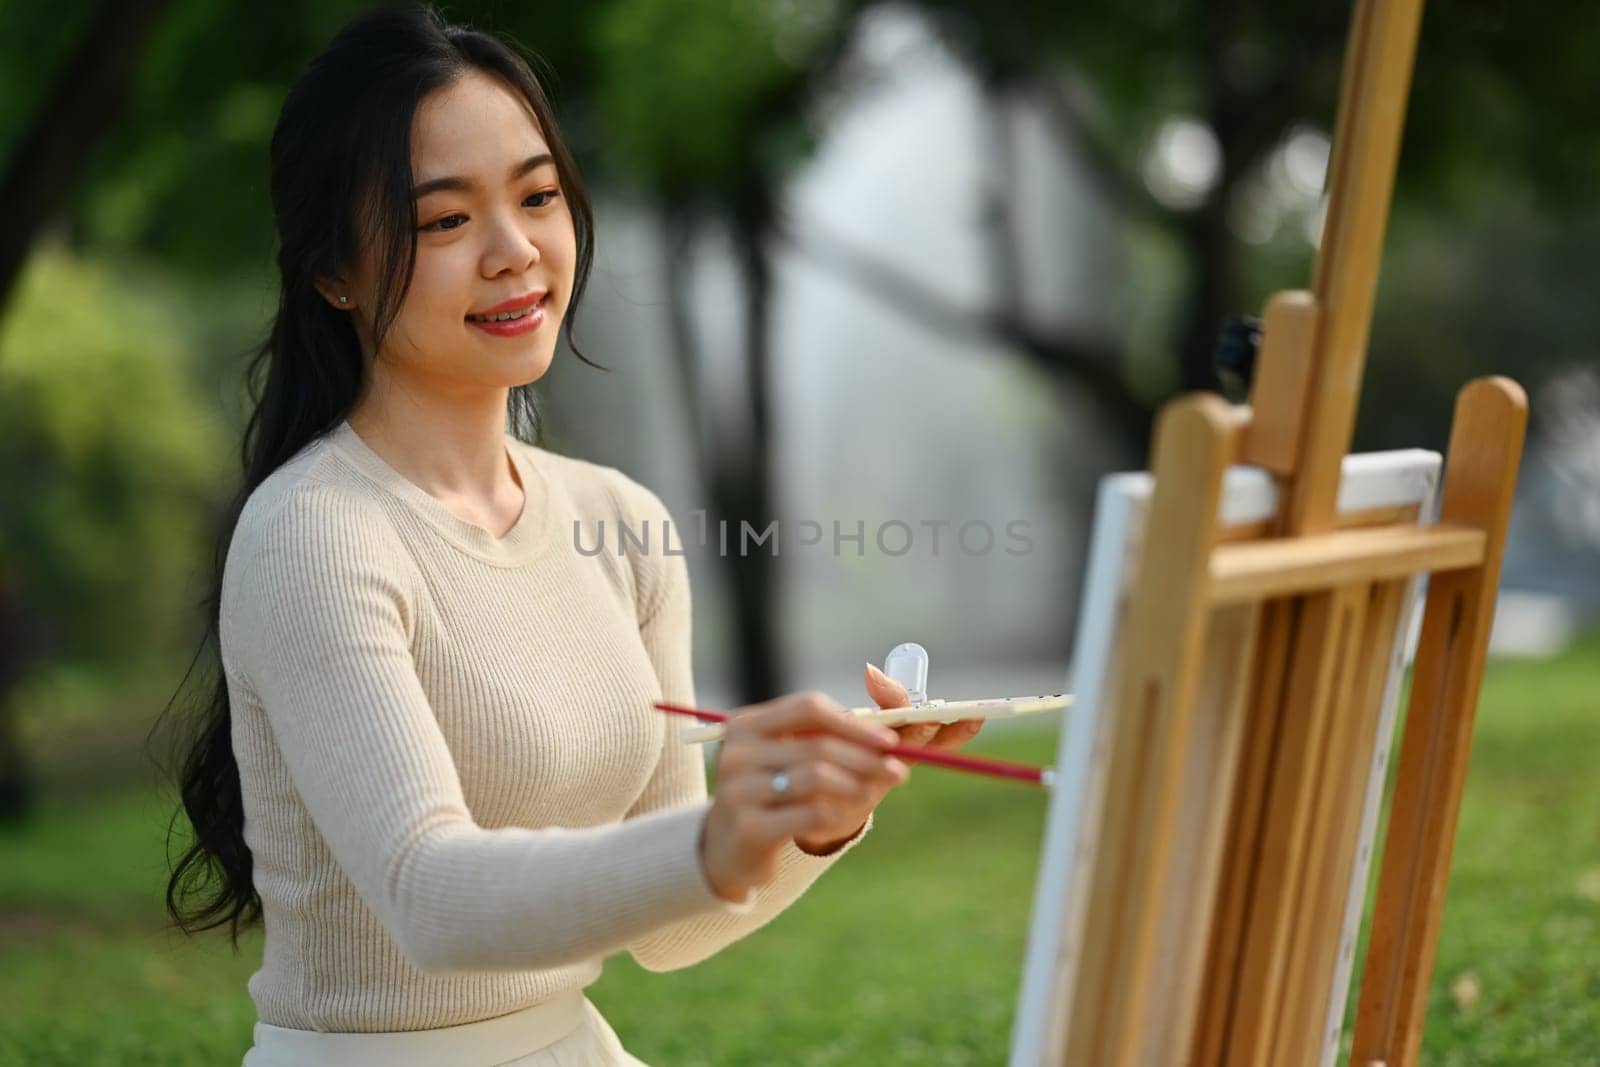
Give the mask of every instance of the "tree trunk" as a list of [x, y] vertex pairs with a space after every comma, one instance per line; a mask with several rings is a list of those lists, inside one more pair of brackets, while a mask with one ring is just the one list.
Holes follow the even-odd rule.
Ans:
[[1226, 201], [1231, 192], [1231, 187], [1220, 187], [1212, 200], [1185, 221], [1182, 230], [1182, 241], [1189, 267], [1190, 283], [1180, 342], [1180, 387], [1182, 391], [1219, 390], [1219, 381], [1215, 367], [1216, 347], [1225, 319], [1248, 311], [1237, 306], [1233, 240], [1226, 223]]
[[771, 413], [771, 270], [766, 246], [772, 223], [771, 192], [758, 174], [746, 178], [732, 211], [735, 254], [743, 277], [744, 311], [743, 322], [749, 431], [742, 448], [722, 448], [719, 469], [726, 479], [730, 541], [728, 561], [740, 650], [738, 685], [744, 701], [764, 700], [780, 693], [787, 683], [778, 641], [778, 559], [770, 545], [752, 546], [748, 556], [735, 548], [734, 529], [747, 520], [758, 534], [777, 518], [772, 484]]
[[58, 77], [54, 89], [15, 148], [10, 167], [0, 180], [0, 203], [6, 204], [9, 224], [0, 231], [0, 311], [5, 306], [36, 235], [61, 210], [77, 183], [78, 175], [101, 137], [112, 127], [130, 93], [145, 45], [170, 0], [104, 0]]
[[0, 569], [0, 825], [22, 823], [32, 809], [34, 797], [34, 783], [28, 771], [13, 696], [27, 657], [22, 642], [20, 592], [5, 570]]
[[[758, 536], [773, 517], [769, 429], [770, 398], [768, 394], [770, 276], [760, 232], [748, 232], [742, 219], [734, 219], [736, 254], [744, 281], [746, 308], [744, 327], [748, 394], [749, 430], [728, 424], [702, 397], [699, 345], [695, 337], [686, 265], [692, 258], [698, 215], [676, 207], [662, 214], [663, 270], [668, 290], [669, 330], [684, 392], [682, 401], [693, 430], [696, 460], [708, 499], [707, 540], [724, 573], [729, 596], [735, 695], [740, 702], [754, 702], [778, 695], [783, 679], [776, 634], [776, 566], [770, 545], [752, 545], [749, 555], [740, 556], [741, 521], [749, 521]], [[722, 552], [721, 523], [727, 523], [727, 552]]]

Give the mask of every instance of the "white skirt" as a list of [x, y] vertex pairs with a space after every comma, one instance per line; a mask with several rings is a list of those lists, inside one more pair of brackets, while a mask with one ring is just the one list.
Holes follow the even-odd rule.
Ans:
[[452, 1027], [384, 1033], [326, 1033], [278, 1027], [258, 1021], [254, 1028], [254, 1045], [245, 1055], [242, 1067], [649, 1067], [625, 1050], [614, 1030], [581, 990], [571, 990], [538, 1005], [491, 1019]]

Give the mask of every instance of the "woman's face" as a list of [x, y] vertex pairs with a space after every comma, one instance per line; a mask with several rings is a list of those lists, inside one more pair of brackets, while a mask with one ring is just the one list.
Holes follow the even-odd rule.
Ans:
[[[433, 389], [454, 392], [509, 388], [539, 379], [549, 367], [573, 286], [576, 258], [576, 233], [548, 146], [526, 101], [496, 78], [470, 72], [424, 98], [417, 109], [412, 132], [413, 182], [416, 188], [417, 257], [413, 279], [397, 317], [376, 354], [384, 373], [397, 374]], [[372, 357], [372, 315], [376, 264], [368, 257], [346, 287], [332, 289], [335, 307], [353, 308], [365, 353]], [[516, 312], [541, 293], [542, 304], [518, 319], [487, 323], [483, 317], [509, 301]], [[347, 290], [351, 304], [339, 305], [336, 297]]]

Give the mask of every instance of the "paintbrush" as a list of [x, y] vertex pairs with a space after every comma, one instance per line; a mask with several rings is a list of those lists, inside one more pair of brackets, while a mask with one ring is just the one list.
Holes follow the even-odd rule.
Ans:
[[[1055, 771], [1051, 768], [1042, 768], [1005, 761], [970, 756], [913, 746], [897, 745], [880, 750], [882, 754], [906, 760], [931, 764], [952, 769], [1028, 782], [1050, 789], [1055, 784]], [[730, 718], [726, 713], [695, 708], [664, 702], [655, 702], [653, 706], [661, 711], [693, 717], [707, 722], [724, 723]]]

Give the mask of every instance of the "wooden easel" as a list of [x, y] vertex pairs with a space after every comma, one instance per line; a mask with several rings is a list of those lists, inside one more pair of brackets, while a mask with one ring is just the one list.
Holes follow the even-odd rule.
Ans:
[[[1421, 8], [1421, 0], [1358, 0], [1346, 59], [1330, 179], [1331, 200], [1311, 291], [1278, 294], [1268, 305], [1256, 378], [1248, 407], [1196, 395], [1170, 403], [1157, 421], [1152, 466], [1155, 480], [1139, 567], [1117, 646], [1103, 791], [1093, 819], [1082, 919], [1056, 1063], [1113, 1067], [1136, 1064], [1289, 1067], [1330, 1062], [1340, 1034], [1329, 1021], [1346, 909], [1378, 717], [1406, 587], [1418, 575], [1431, 574], [1359, 1003], [1351, 1065], [1395, 1067], [1416, 1062], [1472, 728], [1526, 418], [1525, 394], [1508, 378], [1479, 379], [1462, 389], [1456, 405], [1437, 525], [1412, 512], [1338, 516], [1340, 466], [1350, 445]], [[1218, 518], [1224, 470], [1236, 462], [1267, 468], [1279, 481], [1282, 506], [1271, 528], [1225, 528]]]

